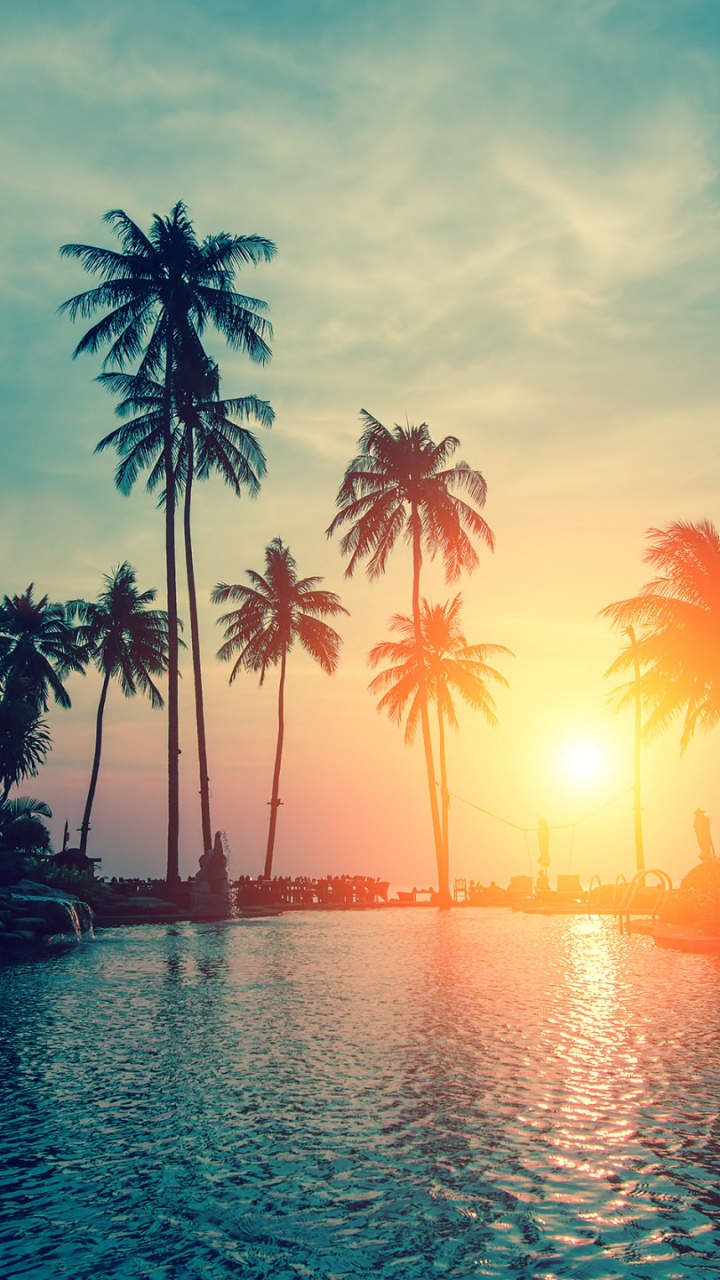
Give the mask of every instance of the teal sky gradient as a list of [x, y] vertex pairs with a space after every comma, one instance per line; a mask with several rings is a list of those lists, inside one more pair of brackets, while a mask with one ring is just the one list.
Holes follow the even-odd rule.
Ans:
[[[720, 287], [720, 11], [713, 0], [476, 0], [316, 0], [58, 6], [32, 2], [5, 7], [0, 69], [5, 218], [0, 257], [3, 440], [0, 473], [3, 592], [21, 592], [31, 579], [54, 599], [96, 594], [102, 574], [126, 558], [163, 597], [162, 521], [142, 489], [125, 500], [112, 489], [113, 459], [91, 452], [113, 424], [112, 400], [94, 382], [100, 359], [69, 359], [82, 330], [57, 314], [57, 305], [91, 281], [56, 252], [64, 241], [112, 243], [101, 215], [121, 206], [143, 226], [182, 197], [201, 232], [258, 232], [277, 241], [278, 260], [241, 277], [240, 287], [269, 301], [276, 334], [272, 364], [259, 370], [211, 337], [225, 395], [255, 393], [272, 401], [278, 421], [265, 440], [270, 474], [258, 501], [237, 503], [213, 481], [197, 498], [196, 537], [200, 592], [262, 564], [263, 547], [276, 534], [288, 541], [304, 574], [321, 573], [351, 611], [341, 669], [332, 684], [298, 654], [292, 678], [277, 870], [356, 870], [417, 884], [433, 875], [421, 762], [372, 708], [364, 659], [392, 613], [409, 607], [409, 565], [399, 552], [384, 583], [344, 582], [337, 547], [323, 539], [343, 467], [354, 451], [361, 405], [387, 423], [426, 420], [435, 435], [458, 434], [463, 456], [489, 480], [488, 517], [498, 548], [473, 578], [446, 589], [436, 566], [427, 573], [426, 594], [437, 600], [464, 591], [468, 639], [503, 643], [515, 651], [494, 732], [465, 718], [450, 761], [455, 790], [518, 822], [569, 821], [624, 786], [629, 757], [618, 758], [602, 792], [561, 793], [551, 775], [552, 743], [589, 725], [623, 730], [606, 709], [602, 675], [618, 646], [596, 612], [649, 578], [641, 560], [645, 531], [674, 519], [720, 518], [718, 303]], [[227, 828], [239, 872], [260, 868], [274, 732], [274, 684], [259, 691], [249, 677], [230, 689], [212, 656], [219, 642], [212, 609], [203, 607], [216, 826]], [[111, 705], [93, 836], [108, 873], [164, 867], [164, 719], [116, 695]], [[699, 803], [713, 815], [720, 740], [701, 738], [679, 762], [677, 731], [647, 750], [647, 834], [660, 862], [679, 874], [692, 854], [691, 812]], [[55, 752], [44, 774], [23, 788], [51, 802], [58, 841], [66, 815], [79, 826], [89, 763], [97, 681], [72, 683], [73, 712], [52, 714]], [[487, 881], [525, 869], [526, 853], [502, 827], [487, 827], [457, 806], [455, 871]], [[586, 829], [573, 854], [582, 873], [626, 871], [632, 838], [623, 806], [614, 825]], [[193, 870], [198, 852], [188, 669], [183, 739], [183, 874]]]

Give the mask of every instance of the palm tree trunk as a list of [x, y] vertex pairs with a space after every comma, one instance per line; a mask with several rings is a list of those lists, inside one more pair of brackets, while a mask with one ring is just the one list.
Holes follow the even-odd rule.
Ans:
[[188, 467], [186, 481], [184, 505], [184, 535], [190, 623], [198, 751], [202, 841], [203, 852], [208, 852], [212, 847], [212, 835], [209, 794], [209, 785], [200, 645], [197, 601], [191, 535], [191, 497], [194, 463], [192, 438], [190, 434], [187, 441]]
[[272, 788], [271, 809], [267, 848], [263, 875], [267, 880], [271, 877], [278, 808], [280, 804], [279, 798], [279, 787], [284, 735], [284, 693], [287, 651], [285, 647], [282, 654], [278, 701], [278, 731]]
[[88, 793], [80, 831], [80, 842], [79, 846], [81, 854], [86, 855], [91, 814], [99, 773], [102, 745], [103, 723], [104, 712], [110, 679], [110, 672], [106, 671], [104, 679], [97, 712], [94, 756]]
[[175, 481], [172, 451], [172, 385], [174, 354], [172, 317], [168, 314], [168, 334], [166, 344], [166, 353], [163, 440], [163, 455], [166, 495], [165, 512], [166, 567], [168, 615], [168, 819], [166, 880], [169, 886], [177, 886], [179, 882], [179, 715], [178, 704], [179, 682], [178, 625], [176, 568], [175, 525]]
[[634, 749], [634, 826], [636, 861], [636, 870], [640, 873], [645, 867], [642, 825], [641, 788], [642, 709], [640, 680], [641, 676], [636, 637], [634, 627], [630, 626], [627, 630], [632, 649], [635, 681], [635, 726]]
[[[424, 663], [420, 661], [421, 678], [420, 699], [421, 723], [426, 765], [438, 875], [439, 902], [442, 907], [449, 906], [450, 900], [447, 863], [444, 854], [429, 719], [427, 689], [424, 673]], [[417, 512], [412, 512], [411, 517], [413, 553], [413, 577], [412, 606], [416, 645], [421, 659], [423, 648], [422, 624], [420, 602], [420, 572], [422, 560], [420, 538], [420, 528]]]
[[443, 851], [443, 863], [449, 891], [449, 796], [447, 784], [445, 737], [444, 723], [439, 698], [438, 699], [438, 753], [440, 772], [441, 820], [441, 828]]

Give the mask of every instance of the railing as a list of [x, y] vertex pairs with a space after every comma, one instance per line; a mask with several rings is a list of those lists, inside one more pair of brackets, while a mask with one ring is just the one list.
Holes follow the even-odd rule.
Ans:
[[[669, 897], [673, 887], [671, 878], [665, 871], [649, 868], [637, 872], [626, 888], [618, 907], [618, 922], [620, 931], [630, 932], [630, 918], [634, 908], [637, 915], [650, 916], [654, 921], [659, 917]], [[651, 891], [646, 882], [648, 876], [655, 876], [658, 882], [655, 887], [655, 893], [651, 899], [645, 901], [639, 909], [636, 905], [639, 894], [643, 891]]]
[[[602, 903], [602, 883], [600, 875], [596, 874], [591, 877], [586, 896], [586, 901], [589, 907], [595, 906], [600, 907]], [[594, 893], [596, 896], [596, 902], [593, 897]]]

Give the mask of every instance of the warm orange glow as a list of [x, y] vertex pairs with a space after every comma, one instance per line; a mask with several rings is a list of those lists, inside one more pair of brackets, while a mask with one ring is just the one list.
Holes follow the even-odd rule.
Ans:
[[600, 781], [607, 772], [607, 760], [605, 752], [602, 746], [593, 740], [577, 740], [564, 747], [562, 754], [562, 769], [567, 778], [579, 782]]

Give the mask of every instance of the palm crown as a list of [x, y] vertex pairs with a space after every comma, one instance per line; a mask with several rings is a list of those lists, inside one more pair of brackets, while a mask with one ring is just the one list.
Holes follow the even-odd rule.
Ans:
[[154, 588], [141, 592], [137, 589], [135, 569], [125, 561], [118, 569], [103, 577], [104, 587], [95, 603], [78, 600], [70, 603], [80, 621], [78, 633], [98, 670], [105, 676], [118, 680], [125, 697], [134, 696], [138, 690], [148, 696], [153, 707], [163, 707], [163, 699], [151, 676], [165, 673], [167, 668], [168, 646], [167, 613], [147, 608], [157, 596]]
[[59, 310], [68, 312], [71, 319], [86, 318], [107, 307], [109, 312], [85, 333], [73, 354], [109, 347], [105, 365], [121, 369], [142, 355], [141, 371], [155, 377], [164, 370], [168, 344], [193, 332], [200, 336], [211, 322], [234, 349], [246, 351], [253, 360], [264, 362], [271, 355], [265, 339], [271, 335], [271, 327], [265, 317], [266, 303], [238, 293], [232, 287], [237, 267], [271, 260], [276, 251], [274, 243], [257, 235], [233, 236], [223, 233], [198, 240], [184, 204], [178, 201], [166, 218], [155, 214], [147, 235], [121, 210], [109, 210], [104, 219], [112, 228], [120, 242], [122, 252], [80, 244], [64, 244], [61, 255], [79, 260], [86, 270], [101, 277], [103, 283], [66, 301]]
[[279, 662], [297, 641], [326, 672], [331, 674], [337, 666], [341, 641], [339, 635], [321, 619], [323, 615], [332, 616], [347, 613], [335, 593], [318, 589], [319, 577], [298, 578], [296, 559], [278, 537], [265, 548], [265, 576], [251, 570], [246, 570], [251, 586], [218, 584], [210, 597], [213, 603], [237, 602], [241, 607], [219, 618], [219, 625], [225, 625], [225, 641], [218, 652], [218, 657], [225, 662], [237, 657], [230, 675], [231, 683], [243, 668], [258, 673], [262, 684], [268, 670]]
[[335, 503], [340, 509], [327, 530], [328, 536], [349, 525], [340, 542], [341, 552], [349, 558], [345, 576], [351, 576], [362, 559], [368, 557], [367, 572], [371, 579], [383, 574], [389, 556], [398, 538], [419, 542], [431, 556], [442, 554], [447, 581], [455, 580], [463, 570], [472, 570], [479, 563], [472, 536], [493, 548], [493, 534], [476, 508], [484, 506], [487, 488], [482, 475], [462, 460], [451, 467], [445, 466], [459, 446], [459, 440], [451, 435], [435, 445], [426, 426], [388, 429], [364, 410], [360, 414], [365, 426], [359, 442], [360, 452], [348, 466]]
[[[636, 625], [644, 629], [635, 645], [624, 650], [609, 668], [607, 676], [631, 670], [636, 655], [641, 667], [640, 686], [641, 698], [650, 712], [644, 731], [650, 737], [665, 730], [676, 716], [685, 713], [680, 749], [685, 749], [697, 727], [711, 729], [720, 719], [720, 536], [711, 521], [694, 523], [678, 521], [663, 529], [650, 529], [650, 545], [643, 559], [661, 573], [644, 586], [637, 596], [609, 605], [601, 612], [622, 630]], [[634, 682], [618, 690], [619, 706], [632, 701]]]
[[[236, 421], [254, 419], [264, 426], [270, 427], [275, 416], [269, 403], [254, 395], [220, 400], [217, 367], [212, 364], [203, 383], [186, 385], [180, 375], [175, 381], [175, 419], [179, 424], [173, 432], [173, 448], [176, 497], [185, 486], [189, 474], [202, 481], [216, 471], [238, 496], [244, 488], [253, 496], [258, 493], [266, 467], [264, 454], [254, 434]], [[165, 481], [163, 452], [164, 440], [164, 388], [160, 383], [142, 374], [107, 373], [99, 379], [120, 398], [115, 410], [120, 417], [136, 415], [103, 438], [96, 447], [96, 453], [113, 446], [121, 457], [115, 475], [116, 485], [125, 494], [132, 489], [141, 470], [148, 469], [147, 488], [152, 491]]]
[[39, 710], [47, 710], [50, 693], [58, 705], [67, 708], [72, 704], [63, 683], [70, 672], [83, 672], [87, 658], [72, 626], [66, 604], [50, 603], [47, 594], [38, 600], [33, 597], [34, 586], [32, 582], [22, 595], [4, 596], [0, 609], [0, 680], [7, 694], [18, 692]]
[[377, 709], [387, 711], [393, 721], [399, 724], [407, 711], [405, 742], [412, 742], [420, 722], [423, 685], [428, 697], [437, 703], [439, 715], [455, 729], [458, 724], [453, 694], [459, 695], [473, 708], [481, 711], [488, 723], [496, 725], [495, 704], [488, 688], [488, 681], [508, 685], [505, 677], [487, 663], [488, 658], [511, 652], [502, 645], [490, 644], [468, 645], [461, 624], [462, 595], [442, 605], [432, 605], [423, 599], [421, 609], [423, 646], [419, 651], [416, 641], [414, 620], [410, 616], [394, 615], [389, 628], [400, 638], [376, 644], [370, 652], [368, 660], [372, 668], [384, 663], [390, 664], [372, 680], [369, 687], [372, 693], [381, 695]]

